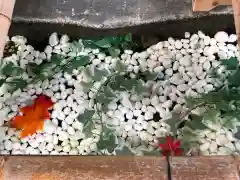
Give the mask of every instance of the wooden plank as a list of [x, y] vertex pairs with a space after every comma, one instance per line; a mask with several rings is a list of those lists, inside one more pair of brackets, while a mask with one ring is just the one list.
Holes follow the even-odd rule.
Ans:
[[240, 45], [240, 1], [238, 0], [232, 0], [232, 5], [234, 13], [234, 19], [236, 32], [238, 39], [238, 45]]
[[194, 11], [209, 11], [216, 7], [216, 6], [221, 5], [231, 5], [232, 3], [232, 1], [230, 0], [192, 0], [193, 10]]

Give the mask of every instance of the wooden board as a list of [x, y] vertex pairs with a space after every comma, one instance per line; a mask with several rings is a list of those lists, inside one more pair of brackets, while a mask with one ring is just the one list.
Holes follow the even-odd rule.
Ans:
[[235, 23], [236, 33], [238, 37], [238, 43], [240, 46], [240, 0], [192, 0], [192, 5], [193, 11], [201, 11], [201, 12], [213, 10], [212, 9], [219, 5], [231, 5], [233, 7], [233, 11], [234, 19]]

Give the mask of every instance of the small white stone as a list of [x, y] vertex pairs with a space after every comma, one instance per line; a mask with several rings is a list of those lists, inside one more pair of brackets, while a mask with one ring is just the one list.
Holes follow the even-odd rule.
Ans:
[[71, 135], [75, 134], [75, 131], [73, 127], [69, 126], [67, 129], [67, 132]]
[[133, 117], [133, 113], [134, 112], [130, 111], [126, 114], [126, 118], [128, 119], [132, 119]]
[[37, 148], [39, 146], [39, 142], [35, 140], [31, 140], [29, 143], [33, 148]]
[[191, 61], [189, 56], [185, 56], [179, 60], [180, 65], [187, 67], [191, 65]]
[[211, 67], [211, 65], [209, 61], [205, 61], [207, 62], [204, 62], [203, 67], [204, 70], [209, 71]]
[[149, 111], [145, 112], [144, 117], [147, 121], [148, 120], [153, 119], [153, 113], [151, 112], [147, 112]]
[[51, 47], [52, 45], [52, 47], [57, 45], [59, 42], [58, 36], [57, 33], [52, 33], [50, 37], [49, 38], [49, 43]]
[[124, 106], [130, 109], [133, 109], [133, 107], [132, 103], [129, 99], [128, 97], [124, 97], [121, 102], [123, 106]]
[[20, 142], [16, 142], [12, 144], [12, 148], [16, 150], [20, 149], [21, 145]]
[[72, 125], [72, 127], [76, 129], [77, 130], [78, 130], [82, 131], [83, 129], [83, 124], [82, 123], [78, 121], [74, 121]]
[[145, 98], [142, 100], [142, 104], [146, 105], [146, 106], [150, 104], [151, 102], [149, 98]]
[[232, 43], [237, 41], [237, 35], [235, 34], [231, 34], [229, 37], [228, 42]]
[[218, 145], [223, 145], [228, 143], [229, 141], [226, 137], [225, 135], [221, 134], [217, 136], [216, 141]]
[[52, 121], [46, 120], [48, 121], [44, 121], [44, 132], [46, 132], [48, 134], [52, 134], [56, 132], [56, 127], [57, 129], [56, 125], [51, 122]]
[[190, 87], [186, 84], [179, 84], [177, 87], [178, 90], [182, 92], [187, 91], [189, 88]]
[[69, 151], [69, 155], [78, 155], [78, 149], [74, 148], [73, 148]]
[[217, 42], [223, 43], [228, 41], [229, 39], [229, 37], [227, 33], [223, 31], [220, 31], [216, 33], [214, 37]]
[[59, 139], [62, 140], [67, 140], [69, 136], [67, 132], [61, 131], [59, 133]]
[[60, 44], [64, 45], [64, 44], [68, 43], [70, 39], [69, 39], [68, 35], [63, 35], [60, 40]]
[[228, 148], [232, 151], [234, 152], [235, 150], [235, 145], [234, 147], [233, 143], [230, 142], [226, 144], [223, 145]]
[[214, 152], [212, 153], [217, 152], [217, 143], [213, 141], [212, 141], [209, 148], [210, 152]]
[[133, 128], [132, 125], [126, 124], [124, 128], [126, 130], [124, 131], [128, 131]]
[[184, 34], [185, 38], [190, 38], [191, 34], [189, 32], [185, 32], [185, 36]]
[[134, 116], [139, 117], [142, 113], [142, 111], [140, 110], [134, 110], [133, 112]]
[[182, 42], [180, 40], [176, 40], [175, 43], [176, 50], [177, 49], [181, 49], [182, 47]]
[[71, 140], [70, 143], [71, 147], [77, 147], [79, 144], [80, 143], [76, 140]]
[[170, 69], [166, 69], [165, 72], [166, 75], [171, 76], [173, 75], [173, 69], [169, 68]]
[[47, 56], [51, 54], [53, 50], [51, 46], [47, 46], [44, 51], [47, 55]]
[[219, 147], [217, 153], [217, 155], [230, 155], [232, 153], [231, 150], [225, 147]]
[[13, 146], [12, 148], [12, 142], [8, 140], [6, 140], [5, 139], [4, 144], [5, 149], [9, 151], [12, 150]]
[[55, 145], [59, 144], [58, 143], [58, 137], [55, 135], [53, 135], [53, 139], [52, 143]]
[[117, 103], [115, 101], [111, 101], [108, 105], [108, 109], [112, 110], [116, 110], [117, 108]]
[[140, 102], [136, 102], [135, 105], [135, 109], [141, 109], [142, 105], [142, 103]]
[[210, 44], [211, 38], [209, 36], [205, 36], [204, 39], [204, 45], [206, 46]]
[[46, 146], [46, 151], [47, 149], [50, 153], [53, 149], [54, 147], [54, 144], [52, 143], [48, 143]]

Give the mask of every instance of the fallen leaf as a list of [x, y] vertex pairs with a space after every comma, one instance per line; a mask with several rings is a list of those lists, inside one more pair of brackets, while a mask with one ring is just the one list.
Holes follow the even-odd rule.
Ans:
[[50, 119], [50, 114], [47, 110], [53, 107], [53, 103], [51, 99], [48, 97], [44, 95], [41, 95], [33, 101], [34, 102], [32, 105], [21, 108], [20, 111], [23, 114], [15, 116], [11, 121], [10, 126], [10, 127], [15, 128], [18, 130], [22, 130], [21, 131], [20, 137], [23, 138], [27, 136], [30, 136], [34, 134], [38, 131], [43, 131], [44, 122], [46, 119]]

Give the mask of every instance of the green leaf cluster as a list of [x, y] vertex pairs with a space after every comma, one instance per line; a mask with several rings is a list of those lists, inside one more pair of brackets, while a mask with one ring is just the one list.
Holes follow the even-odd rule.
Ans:
[[93, 49], [99, 49], [103, 52], [107, 53], [113, 57], [116, 57], [120, 55], [123, 50], [128, 49], [133, 49], [136, 45], [137, 44], [133, 43], [132, 36], [130, 33], [122, 36], [111, 36], [102, 38], [98, 38], [87, 40], [83, 40], [83, 45], [86, 47]]

